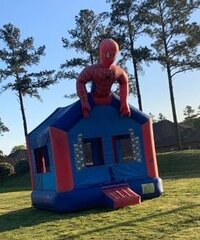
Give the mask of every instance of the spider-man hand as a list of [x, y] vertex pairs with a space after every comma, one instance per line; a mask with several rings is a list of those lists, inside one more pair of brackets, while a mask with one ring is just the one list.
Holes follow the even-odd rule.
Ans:
[[130, 109], [128, 105], [129, 104], [121, 104], [120, 110], [121, 116], [125, 116], [130, 117], [131, 114]]
[[81, 101], [82, 111], [84, 118], [87, 118], [89, 115], [89, 111], [90, 113], [91, 108], [88, 102], [89, 101]]

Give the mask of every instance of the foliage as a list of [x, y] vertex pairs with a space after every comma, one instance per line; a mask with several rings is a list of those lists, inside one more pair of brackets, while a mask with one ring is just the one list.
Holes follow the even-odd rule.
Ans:
[[191, 106], [190, 105], [186, 105], [185, 110], [184, 108], [183, 113], [185, 117], [185, 120], [184, 118], [183, 123], [189, 124], [194, 130], [198, 132], [200, 129], [200, 119], [199, 115], [200, 116], [199, 112], [200, 106], [198, 106], [197, 111]]
[[151, 119], [152, 119], [153, 123], [155, 123], [161, 121], [166, 120], [166, 117], [161, 113], [159, 113], [158, 118], [158, 119], [155, 118], [155, 114], [154, 116], [151, 112], [148, 114]]
[[154, 56], [154, 60], [157, 60], [167, 71], [171, 103], [173, 116], [177, 138], [177, 143], [180, 149], [181, 147], [180, 136], [179, 131], [174, 96], [172, 80], [177, 74], [183, 72], [200, 68], [200, 55], [198, 52], [198, 47], [200, 44], [200, 40], [198, 36], [200, 35], [200, 26], [195, 22], [191, 22], [190, 19], [192, 14], [200, 5], [200, 1], [198, 0], [193, 1], [157, 0], [147, 0], [145, 8], [142, 10], [145, 12], [146, 20], [148, 27], [146, 31], [153, 39], [152, 47], [155, 49]]
[[185, 117], [185, 121], [188, 122], [192, 122], [190, 121], [198, 116], [198, 114], [195, 114], [195, 110], [189, 105], [187, 105], [184, 110], [183, 113]]
[[158, 117], [158, 121], [161, 121], [166, 120], [166, 117], [161, 113], [159, 113]]
[[156, 122], [155, 118], [155, 114], [154, 116], [151, 112], [148, 114], [149, 116], [152, 120], [152, 122]]
[[6, 155], [2, 152], [4, 151], [0, 150], [0, 162], [1, 162], [5, 161], [6, 157]]
[[11, 154], [17, 151], [18, 150], [26, 150], [26, 146], [24, 145], [17, 145], [13, 147], [10, 153]]
[[200, 131], [200, 117], [198, 117], [191, 120], [191, 122], [192, 126], [197, 130], [195, 131]]
[[198, 107], [198, 113], [196, 114], [200, 115], [200, 104]]
[[[1, 93], [9, 89], [15, 92], [19, 101], [23, 122], [24, 127], [24, 131], [25, 137], [27, 134], [27, 126], [25, 112], [24, 108], [23, 97], [27, 95], [31, 97], [35, 97], [41, 100], [38, 90], [41, 89], [46, 89], [50, 85], [55, 83], [55, 79], [52, 77], [53, 71], [48, 71], [46, 70], [38, 72], [30, 72], [32, 66], [38, 64], [40, 60], [40, 57], [45, 55], [45, 46], [35, 48], [33, 44], [34, 40], [31, 36], [23, 40], [20, 40], [21, 36], [19, 29], [10, 23], [5, 25], [0, 30], [0, 39], [5, 46], [4, 48], [0, 49], [0, 58], [4, 65], [4, 69], [0, 69], [0, 82], [2, 86], [1, 89]], [[3, 84], [7, 79], [10, 81]]]
[[[66, 79], [77, 79], [79, 74], [80, 67], [85, 67], [92, 64], [97, 63], [98, 59], [98, 47], [101, 40], [105, 37], [110, 36], [111, 29], [109, 29], [103, 25], [109, 15], [105, 12], [96, 14], [91, 10], [85, 9], [84, 10], [80, 10], [79, 15], [75, 17], [75, 21], [76, 25], [75, 29], [68, 30], [68, 34], [70, 35], [70, 39], [62, 37], [63, 47], [68, 50], [73, 49], [81, 55], [68, 60], [63, 64], [61, 66], [61, 70], [58, 72], [56, 77], [59, 79], [63, 78]], [[70, 95], [65, 95], [68, 97], [73, 97]]]
[[9, 176], [14, 173], [14, 168], [11, 164], [4, 162], [2, 163], [0, 163], [0, 178], [3, 178]]
[[0, 150], [0, 156], [3, 156], [3, 152], [4, 151]]
[[176, 74], [189, 70], [200, 69], [200, 55], [198, 51], [198, 47], [200, 46], [200, 41], [198, 37], [200, 33], [200, 25], [196, 22], [191, 22], [190, 20], [193, 13], [196, 9], [200, 7], [200, 0], [190, 1], [184, 1], [166, 0], [168, 1], [160, 0], [149, 0], [147, 10], [149, 14], [147, 20], [148, 18], [149, 27], [147, 30], [148, 34], [154, 39], [152, 46], [156, 51], [154, 56], [164, 68], [169, 68], [172, 79]]
[[8, 132], [9, 131], [8, 126], [7, 128], [1, 120], [1, 117], [0, 119], [0, 135], [2, 136], [4, 132]]
[[[160, 175], [163, 177], [168, 176], [168, 179], [164, 178], [164, 187], [165, 193], [159, 198], [146, 201], [143, 201], [141, 205], [127, 207], [114, 211], [107, 209], [96, 209], [74, 213], [60, 214], [48, 211], [37, 210], [31, 207], [30, 198], [30, 179], [28, 175], [8, 178], [6, 181], [1, 182], [1, 186], [0, 190], [1, 194], [0, 199], [1, 212], [0, 219], [0, 238], [17, 240], [22, 239], [36, 239], [41, 240], [52, 239], [78, 239], [130, 239], [134, 240], [139, 239], [161, 239], [165, 240], [172, 239], [182, 240], [199, 239], [200, 193], [200, 181], [199, 174], [196, 170], [199, 166], [199, 161], [187, 171], [188, 162], [184, 162], [184, 154], [189, 155], [191, 151], [186, 151], [178, 160], [179, 152], [175, 152], [171, 155], [166, 152], [164, 161], [159, 155], [158, 158], [159, 167], [162, 161], [169, 163], [162, 165], [162, 170], [166, 170]], [[177, 171], [181, 174], [181, 167], [185, 170], [183, 175], [178, 174], [179, 178], [174, 178], [176, 169], [171, 175], [170, 163], [180, 167]], [[192, 165], [194, 159], [200, 160], [200, 154], [199, 150], [191, 160]], [[197, 174], [192, 176], [194, 169]], [[175, 163], [172, 162], [175, 157]]]
[[114, 30], [115, 37], [119, 39], [121, 46], [122, 57], [121, 64], [125, 65], [125, 63], [131, 61], [133, 65], [134, 73], [134, 80], [130, 74], [129, 79], [131, 81], [135, 81], [136, 91], [137, 96], [138, 100], [139, 109], [142, 110], [142, 101], [140, 91], [138, 71], [143, 69], [142, 68], [141, 62], [150, 60], [150, 50], [146, 46], [142, 46], [136, 47], [136, 40], [142, 35], [144, 27], [143, 21], [141, 17], [141, 10], [143, 5], [142, 1], [122, 0], [107, 0], [108, 3], [110, 3], [111, 10], [110, 17], [111, 19], [110, 24]]
[[29, 172], [30, 168], [29, 165], [29, 161], [27, 160], [21, 160], [17, 162], [15, 166], [15, 173], [19, 175], [21, 175]]

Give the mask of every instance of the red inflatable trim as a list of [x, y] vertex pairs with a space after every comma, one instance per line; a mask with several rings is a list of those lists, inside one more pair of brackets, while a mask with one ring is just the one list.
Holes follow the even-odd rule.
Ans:
[[69, 147], [69, 143], [67, 134], [63, 131], [62, 130], [51, 127], [50, 126], [49, 131], [53, 155], [54, 162], [55, 166], [56, 184], [56, 188], [57, 192], [63, 192], [70, 191], [74, 188], [74, 184], [72, 170], [70, 154]]
[[143, 139], [144, 145], [144, 149], [146, 161], [147, 170], [148, 176], [153, 178], [154, 177], [158, 177], [159, 173], [158, 175], [157, 159], [156, 156], [154, 140], [152, 124], [151, 120], [149, 120], [149, 121], [142, 125]]

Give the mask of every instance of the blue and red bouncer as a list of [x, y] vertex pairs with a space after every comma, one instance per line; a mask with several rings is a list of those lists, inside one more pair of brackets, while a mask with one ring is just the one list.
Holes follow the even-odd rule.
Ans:
[[104, 105], [96, 105], [90, 94], [88, 97], [91, 108], [90, 114], [88, 118], [84, 118], [82, 113], [80, 100], [66, 107], [56, 109], [50, 116], [30, 133], [27, 135], [27, 144], [31, 169], [32, 191], [31, 198], [33, 207], [43, 209], [47, 209], [62, 212], [69, 212], [98, 207], [107, 207], [115, 209], [130, 205], [139, 204], [141, 200], [159, 197], [163, 191], [162, 181], [159, 177], [153, 135], [151, 119], [147, 115], [130, 105], [131, 117], [122, 117], [119, 112], [120, 104], [119, 98], [112, 94], [112, 104]]

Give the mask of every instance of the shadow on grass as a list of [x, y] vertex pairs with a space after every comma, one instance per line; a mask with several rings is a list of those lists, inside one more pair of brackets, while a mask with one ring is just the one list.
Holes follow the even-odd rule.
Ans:
[[[99, 214], [105, 212], [114, 211], [107, 209], [98, 209], [83, 211], [75, 213], [58, 213], [49, 211], [41, 210], [36, 209], [31, 207], [32, 208], [26, 208], [15, 211], [10, 212], [0, 216], [0, 232], [5, 232], [25, 227], [31, 227], [42, 223], [51, 222], [64, 219], [70, 219], [75, 218], [81, 216], [85, 216], [93, 214]], [[171, 214], [175, 214], [182, 211], [193, 208], [197, 208], [200, 207], [200, 204], [191, 204], [191, 205], [179, 207], [175, 209], [148, 215], [143, 217], [138, 217], [132, 220], [128, 221], [121, 221], [121, 222], [98, 228], [88, 231], [81, 231], [80, 233], [76, 234], [67, 235], [63, 235], [58, 238], [59, 240], [72, 239], [76, 239], [81, 236], [104, 231], [115, 228], [125, 226], [132, 226], [140, 222], [148, 221], [158, 217], [167, 216]]]
[[42, 223], [51, 222], [64, 219], [70, 219], [75, 218], [81, 216], [86, 216], [92, 213], [94, 214], [97, 213], [107, 211], [107, 212], [110, 210], [106, 209], [99, 209], [80, 211], [82, 212], [69, 213], [63, 212], [65, 213], [52, 212], [54, 211], [41, 210], [30, 207], [31, 208], [26, 208], [14, 211], [9, 212], [5, 214], [0, 215], [0, 233], [21, 228], [24, 227], [31, 227]]
[[[91, 234], [97, 234], [97, 233], [101, 234], [102, 231], [102, 233], [113, 229], [117, 229], [121, 227], [128, 226], [134, 226], [136, 227], [138, 223], [139, 223], [151, 220], [156, 219], [159, 217], [161, 217], [165, 216], [169, 217], [170, 214], [176, 214], [182, 211], [193, 208], [197, 208], [200, 207], [200, 204], [195, 204], [191, 205], [179, 207], [175, 209], [157, 213], [153, 214], [150, 214], [146, 216], [137, 218], [132, 220], [126, 221], [122, 221], [118, 223], [111, 224], [108, 226], [101, 227], [93, 229], [94, 230], [84, 231], [84, 230], [76, 234], [67, 235], [67, 234], [61, 236], [56, 239], [60, 240], [71, 239], [76, 240], [74, 239], [79, 239], [79, 237], [87, 236], [88, 234], [88, 238]], [[196, 220], [200, 220], [199, 218]]]

